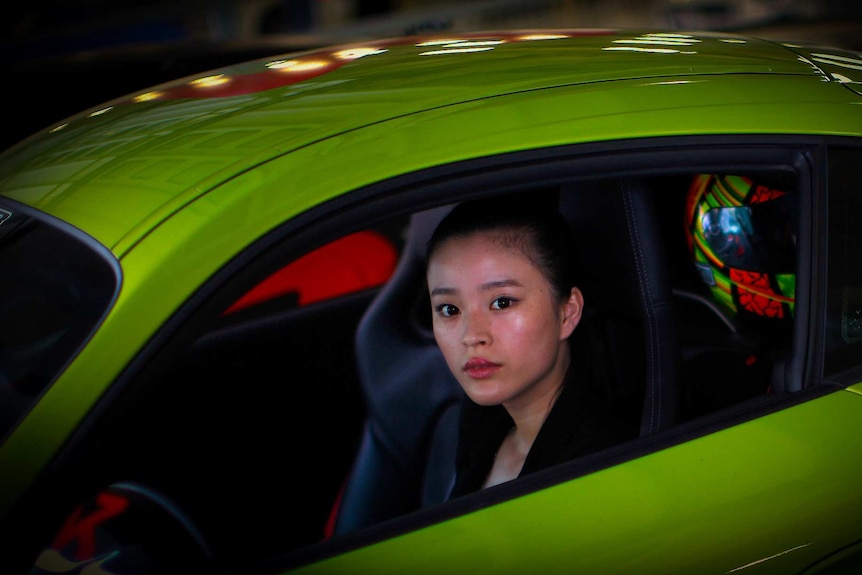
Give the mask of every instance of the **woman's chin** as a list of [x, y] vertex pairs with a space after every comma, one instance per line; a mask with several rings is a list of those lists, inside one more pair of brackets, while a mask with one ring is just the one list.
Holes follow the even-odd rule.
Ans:
[[478, 405], [487, 407], [490, 406], [500, 405], [505, 399], [504, 395], [497, 389], [476, 389], [473, 385], [471, 387], [465, 390], [466, 393], [471, 400]]

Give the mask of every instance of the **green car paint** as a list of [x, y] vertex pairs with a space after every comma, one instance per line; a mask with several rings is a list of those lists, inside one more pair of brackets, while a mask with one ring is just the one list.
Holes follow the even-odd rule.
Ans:
[[[644, 90], [644, 98], [654, 94], [669, 110], [686, 107], [686, 93], [673, 88], [677, 83], [700, 82], [699, 76], [738, 74], [756, 84], [763, 77], [783, 78], [808, 77], [813, 85], [829, 77], [785, 47], [730, 35], [676, 36], [666, 37], [608, 31], [569, 38], [507, 41], [476, 52], [458, 52], [461, 42], [444, 43], [452, 53], [425, 56], [431, 47], [398, 42], [302, 82], [231, 96], [214, 97], [203, 84], [202, 97], [136, 101], [134, 96], [88, 111], [31, 138], [26, 145], [6, 152], [0, 185], [3, 193], [78, 225], [120, 255], [157, 224], [199, 195], [253, 167], [312, 144], [368, 126], [433, 110], [444, 114], [449, 106], [468, 103], [484, 109], [500, 96], [581, 84], [585, 95], [602, 88], [601, 83], [624, 80], [665, 87], [654, 91]], [[627, 103], [615, 100], [613, 87], [605, 87], [598, 101], [584, 101], [592, 116], [615, 114]], [[235, 69], [236, 80], [257, 74], [291, 74], [266, 67], [275, 60], [260, 60]], [[764, 108], [813, 100], [802, 96], [787, 101], [788, 87], [765, 84], [775, 99], [763, 102]], [[837, 99], [838, 86], [820, 86], [811, 93], [815, 101]], [[620, 128], [630, 137], [662, 134], [633, 122]], [[690, 119], [681, 116], [664, 131], [684, 130]], [[710, 99], [720, 106], [736, 89], [718, 92]], [[297, 56], [292, 60], [318, 60], [323, 52]], [[760, 110], [751, 110], [752, 121], [762, 116]], [[546, 126], [533, 126], [539, 138]], [[170, 93], [170, 86], [148, 92]], [[643, 106], [637, 101], [628, 103], [636, 110]], [[460, 127], [471, 132], [481, 125]], [[199, 79], [179, 81], [179, 87]]]

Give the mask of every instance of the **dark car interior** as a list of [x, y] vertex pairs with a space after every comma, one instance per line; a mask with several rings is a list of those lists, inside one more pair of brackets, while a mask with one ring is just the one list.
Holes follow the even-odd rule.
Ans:
[[[134, 493], [159, 493], [159, 508], [180, 516], [216, 560], [233, 566], [297, 550], [445, 502], [453, 479], [460, 389], [445, 365], [431, 332], [424, 275], [424, 243], [447, 206], [397, 217], [375, 227], [401, 255], [386, 284], [369, 284], [303, 306], [296, 292], [281, 293], [209, 322], [206, 331], [147, 374], [149, 384], [122, 399], [123, 412], [103, 420], [98, 442], [81, 461], [100, 470], [103, 483], [139, 486]], [[700, 284], [684, 239], [682, 209], [691, 174], [572, 182], [541, 191], [559, 196], [559, 207], [573, 227], [582, 265], [589, 271], [584, 289], [590, 323], [606, 353], [610, 385], [603, 391], [634, 419], [643, 438], [768, 395], [773, 384], [775, 360], [787, 349], [766, 350], [763, 338], [753, 336], [723, 315]], [[318, 273], [331, 277], [324, 265]]]

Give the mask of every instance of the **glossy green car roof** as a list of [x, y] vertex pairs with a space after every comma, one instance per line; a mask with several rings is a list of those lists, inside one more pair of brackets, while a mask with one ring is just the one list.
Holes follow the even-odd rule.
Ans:
[[[631, 81], [671, 84], [700, 82], [715, 75], [770, 79], [763, 89], [774, 106], [791, 101], [854, 103], [860, 98], [845, 87], [861, 79], [852, 54], [806, 50], [740, 36], [603, 30], [573, 30], [550, 33], [504, 32], [441, 38], [405, 38], [319, 50], [246, 63], [164, 85], [94, 108], [32, 137], [3, 154], [0, 193], [72, 222], [121, 255], [182, 206], [235, 176], [298, 149], [365, 127], [459, 104], [480, 103], [501, 96], [568, 87], [589, 90], [598, 83], [621, 82], [619, 90], [609, 89], [579, 109], [549, 110], [547, 118], [535, 117], [536, 132], [551, 130], [553, 117], [611, 116], [656, 105], [631, 99]], [[659, 128], [632, 122], [607, 135], [594, 131], [568, 135], [571, 141], [707, 132], [712, 128], [693, 124], [690, 115], [679, 114], [676, 123], [665, 118]], [[841, 132], [840, 122], [807, 121], [791, 114], [752, 131]], [[661, 96], [668, 109], [685, 107], [689, 97], [683, 90]], [[710, 96], [717, 106], [727, 102], [731, 86]], [[393, 130], [391, 141], [381, 140], [381, 145], [398, 146], [398, 132]], [[709, 106], [701, 91], [698, 107]]]

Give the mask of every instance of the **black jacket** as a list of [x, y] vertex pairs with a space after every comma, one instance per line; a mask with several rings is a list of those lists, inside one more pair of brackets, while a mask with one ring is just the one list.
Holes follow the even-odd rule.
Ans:
[[[640, 422], [621, 417], [598, 390], [575, 377], [570, 369], [563, 387], [530, 450], [520, 473], [519, 477], [637, 437]], [[492, 467], [497, 450], [514, 423], [503, 406], [482, 407], [467, 399], [462, 407], [461, 426], [456, 464], [456, 478], [450, 497], [460, 496], [481, 489]]]

